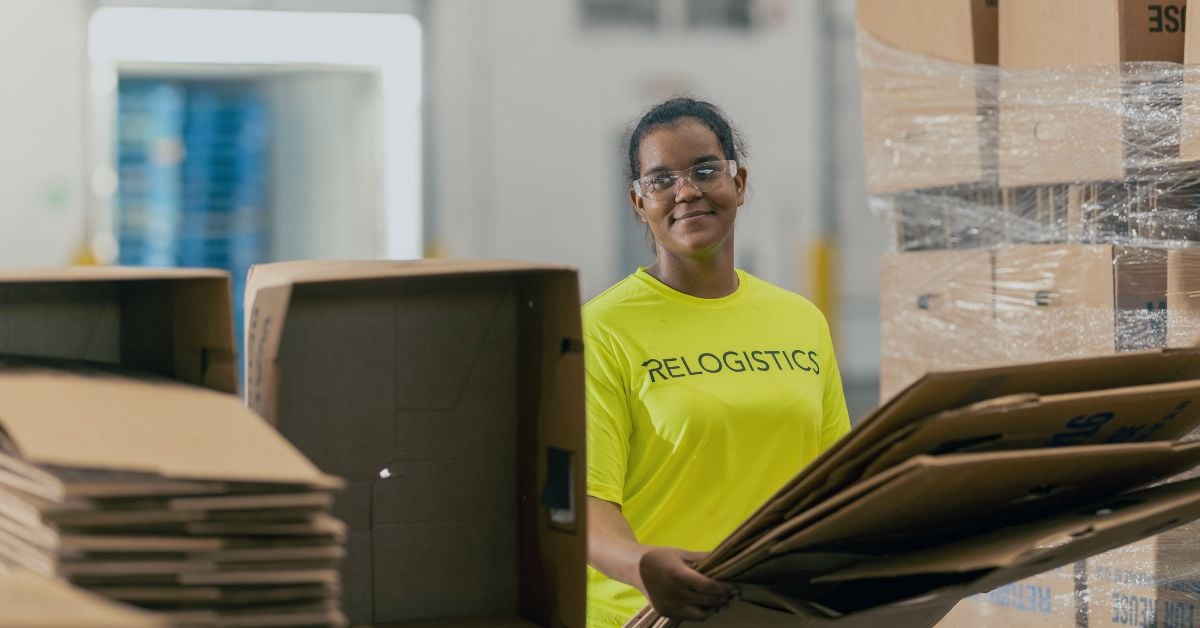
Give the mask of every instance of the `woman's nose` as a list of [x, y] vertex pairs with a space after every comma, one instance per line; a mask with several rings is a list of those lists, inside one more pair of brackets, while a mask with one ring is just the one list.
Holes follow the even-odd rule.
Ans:
[[699, 188], [688, 178], [681, 178], [677, 184], [675, 202], [683, 202], [700, 198], [703, 194]]

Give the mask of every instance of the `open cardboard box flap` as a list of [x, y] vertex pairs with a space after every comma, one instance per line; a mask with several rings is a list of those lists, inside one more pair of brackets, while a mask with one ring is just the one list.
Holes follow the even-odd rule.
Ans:
[[229, 393], [237, 393], [237, 368], [229, 273], [210, 269], [158, 269], [97, 266], [31, 270], [0, 270], [0, 354], [93, 361], [121, 365]]
[[[571, 267], [519, 261], [440, 259], [422, 259], [401, 261], [371, 260], [279, 262], [252, 266], [245, 289], [245, 309], [247, 318], [245, 343], [247, 358], [245, 390], [248, 404], [273, 424], [278, 420], [275, 393], [278, 385], [278, 374], [273, 364], [277, 358], [294, 286], [408, 278], [512, 274], [524, 272], [557, 273], [574, 279], [575, 270]], [[569, 339], [581, 342], [577, 330]]]
[[265, 421], [243, 406], [238, 397], [166, 381], [144, 381], [123, 377], [32, 369], [0, 372], [0, 427], [11, 439], [24, 459], [33, 463], [68, 467], [134, 471], [158, 474], [168, 478], [256, 482], [274, 482], [327, 487], [329, 480]]

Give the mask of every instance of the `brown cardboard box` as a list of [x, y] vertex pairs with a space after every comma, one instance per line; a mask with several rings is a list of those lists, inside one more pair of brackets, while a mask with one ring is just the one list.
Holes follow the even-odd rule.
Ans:
[[992, 277], [992, 251], [982, 249], [957, 251], [925, 251], [887, 255], [882, 264], [881, 289], [881, 336], [882, 340], [881, 399], [887, 399], [929, 371], [940, 371], [1005, 363], [1003, 347], [993, 342], [994, 292]]
[[1175, 249], [1168, 252], [1167, 266], [1168, 274], [1167, 306], [1168, 314], [1168, 347], [1191, 347], [1200, 346], [1200, 249]]
[[1154, 569], [1157, 540], [1153, 538], [1120, 547], [1087, 560], [1088, 613], [1088, 626], [1155, 625], [1157, 591]]
[[1065, 565], [997, 588], [989, 592], [976, 594], [963, 599], [936, 625], [942, 628], [977, 628], [981, 626], [1032, 626], [1050, 628], [1058, 628], [1075, 625], [1076, 594], [1075, 589], [1075, 568], [1071, 565]]
[[997, 54], [997, 13], [994, 0], [859, 0], [856, 11], [860, 28], [874, 38], [860, 49], [860, 74], [869, 192], [875, 194], [980, 181], [992, 166], [980, 141], [995, 134], [994, 117], [980, 111], [977, 90], [989, 91], [991, 74], [979, 71], [974, 64], [996, 64]]
[[1180, 153], [1182, 160], [1200, 160], [1200, 90], [1200, 77], [1197, 73], [1200, 69], [1195, 67], [1200, 64], [1200, 19], [1195, 12], [1187, 20], [1187, 27], [1185, 36], [1184, 51], [1184, 77], [1181, 123]]
[[1155, 0], [1004, 0], [999, 17], [999, 66], [1010, 71], [1003, 74], [999, 103], [999, 182], [1004, 187], [1060, 182], [1122, 179], [1130, 162], [1140, 165], [1178, 157], [1177, 142], [1166, 141], [1180, 133], [1174, 115], [1125, 115], [1127, 111], [1145, 105], [1148, 96], [1154, 107], [1170, 107], [1170, 99], [1126, 89], [1135, 82], [1151, 85], [1180, 79], [1178, 72], [1163, 68], [1137, 70], [1147, 74], [1131, 81], [1117, 64], [1138, 61], [1183, 62], [1184, 34], [1179, 21], [1186, 3]]
[[882, 267], [881, 317], [882, 337], [881, 396], [886, 398], [925, 372], [1039, 361], [1051, 355], [1058, 358], [1108, 355], [1115, 352], [1157, 348], [1200, 346], [1200, 306], [1193, 304], [1200, 291], [1195, 265], [1200, 264], [1200, 252], [1099, 245], [1021, 245], [988, 250], [916, 252], [885, 256]]
[[1196, 608], [1200, 603], [1200, 523], [1192, 522], [1139, 542], [1127, 545], [1088, 559], [1089, 626], [1197, 626]]
[[586, 544], [583, 383], [578, 283], [574, 270], [516, 262], [443, 261], [287, 263], [256, 266], [247, 286], [247, 400], [325, 471], [345, 477], [349, 487], [334, 512], [349, 524], [350, 557], [344, 564], [345, 608], [352, 621], [381, 623], [456, 617], [523, 619], [548, 627], [584, 625]]
[[86, 267], [43, 270], [0, 270], [0, 354], [87, 360], [121, 365], [229, 393], [236, 393], [236, 362], [229, 276], [224, 271], [197, 269], [165, 270], [111, 267]]
[[1166, 254], [1165, 250], [1107, 245], [1029, 245], [997, 249], [995, 257], [996, 331], [1001, 343], [1008, 347], [1007, 358], [1014, 362], [1029, 362], [1050, 356], [1073, 357], [1104, 355], [1121, 351], [1166, 347], [1167, 325], [1167, 289]]

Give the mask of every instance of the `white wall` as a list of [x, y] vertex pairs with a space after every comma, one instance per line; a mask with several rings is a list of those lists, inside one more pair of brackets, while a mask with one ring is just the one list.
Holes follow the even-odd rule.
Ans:
[[82, 211], [84, 196], [84, 80], [86, 16], [89, 8], [83, 0], [5, 0], [0, 3], [0, 75], [5, 83], [0, 105], [0, 266], [47, 266], [67, 264], [83, 242]]
[[271, 141], [269, 155], [270, 260], [317, 259], [360, 259], [381, 257], [386, 249], [381, 175], [382, 144], [379, 78], [363, 71], [286, 73], [262, 79], [271, 113]]
[[576, 1], [491, 0], [487, 2], [432, 2], [428, 28], [434, 93], [427, 95], [434, 119], [436, 232], [443, 252], [453, 256], [522, 258], [578, 265], [586, 300], [634, 269], [635, 261], [618, 259], [620, 220], [633, 220], [624, 200], [619, 134], [645, 108], [681, 89], [719, 103], [743, 131], [749, 145], [750, 195], [738, 230], [738, 262], [765, 278], [804, 292], [807, 276], [800, 264], [817, 227], [816, 161], [822, 157], [815, 138], [814, 52], [815, 2], [791, 0], [770, 5], [785, 14], [768, 28], [751, 34], [686, 30], [673, 33], [587, 32], [581, 27]]
[[[739, 228], [739, 263], [782, 286], [808, 292], [807, 248], [818, 235], [821, 160], [838, 158], [835, 200], [840, 222], [839, 280], [842, 287], [840, 354], [844, 372], [869, 378], [877, 367], [878, 256], [886, 244], [880, 221], [868, 213], [862, 188], [857, 110], [843, 111], [836, 120], [835, 147], [821, 145], [818, 72], [825, 71], [818, 56], [818, 3], [811, 0], [766, 0], [761, 4], [777, 16], [769, 27], [749, 34], [706, 31], [644, 32], [585, 32], [574, 0], [214, 0], [202, 4], [238, 8], [422, 12], [429, 56], [425, 106], [432, 125], [425, 159], [433, 166], [430, 195], [432, 250], [453, 256], [527, 258], [579, 266], [586, 299], [630, 272], [635, 263], [621, 238], [634, 224], [625, 200], [620, 134], [646, 107], [680, 90], [720, 103], [744, 132], [750, 148], [751, 193]], [[67, 263], [81, 242], [86, 186], [84, 159], [86, 20], [93, 3], [86, 0], [3, 0], [0, 4], [0, 75], [7, 81], [0, 116], [0, 265], [54, 265]], [[346, 225], [317, 227], [298, 216], [275, 253], [281, 257], [363, 257], [368, 243], [336, 230]], [[836, 89], [840, 103], [853, 107], [857, 97], [851, 3], [832, 0], [839, 13]], [[200, 0], [96, 0], [97, 5], [196, 6]], [[307, 152], [304, 168], [313, 168], [342, 141], [330, 134], [316, 155]], [[331, 127], [330, 133], [361, 133], [363, 126]], [[309, 198], [309, 212], [336, 200]], [[307, 249], [296, 242], [317, 233]], [[345, 191], [357, 185], [348, 179], [337, 185]]]

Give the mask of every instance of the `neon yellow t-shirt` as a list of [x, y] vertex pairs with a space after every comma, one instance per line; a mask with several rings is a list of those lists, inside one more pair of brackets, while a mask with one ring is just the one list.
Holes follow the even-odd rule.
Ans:
[[[806, 299], [738, 270], [738, 290], [724, 298], [704, 299], [679, 293], [640, 269], [583, 306], [586, 375], [588, 495], [619, 504], [640, 543], [709, 551], [806, 465], [850, 430], [850, 425], [828, 326], [822, 313]], [[647, 601], [637, 590], [588, 567], [588, 627], [614, 628], [637, 612]]]

